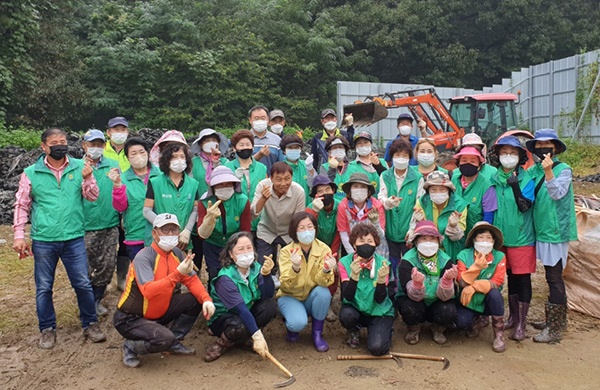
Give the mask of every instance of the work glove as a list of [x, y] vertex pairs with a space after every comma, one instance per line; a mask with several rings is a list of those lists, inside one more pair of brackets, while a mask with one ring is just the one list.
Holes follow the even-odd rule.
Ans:
[[235, 170], [234, 174], [237, 178], [241, 180], [244, 176], [244, 173], [245, 169], [240, 167]]
[[425, 218], [425, 216], [422, 209], [418, 208], [415, 207], [413, 210], [413, 216], [415, 220], [417, 223], [423, 221]]
[[402, 198], [396, 196], [392, 196], [390, 197], [389, 197], [384, 200], [384, 208], [388, 210], [395, 208], [399, 205]]
[[469, 285], [462, 290], [460, 298], [460, 301], [463, 306], [467, 306], [470, 302], [473, 296], [476, 291], [474, 287], [470, 285]]
[[331, 270], [335, 270], [336, 266], [337, 266], [337, 262], [334, 255], [331, 254], [331, 251], [324, 259], [324, 266], [323, 268], [324, 272], [330, 272]]
[[350, 266], [351, 270], [350, 278], [358, 282], [360, 273], [362, 272], [360, 257], [358, 256], [351, 262]]
[[254, 351], [260, 355], [261, 357], [266, 358], [266, 354], [268, 351], [268, 346], [264, 337], [260, 329], [252, 335], [253, 347]]
[[475, 280], [471, 285], [475, 290], [476, 291], [481, 293], [486, 294], [490, 291], [492, 286], [490, 280], [481, 279], [479, 280]]
[[116, 187], [120, 187], [122, 183], [121, 178], [120, 171], [119, 173], [119, 168], [113, 168], [109, 170], [108, 177], [112, 182], [115, 188]]
[[312, 166], [314, 162], [314, 158], [313, 154], [307, 154], [307, 156], [305, 160], [305, 163], [307, 167], [312, 167]]
[[412, 284], [414, 288], [419, 290], [424, 288], [424, 284], [425, 276], [415, 267], [413, 267], [411, 273], [411, 279], [413, 283], [414, 284]]
[[452, 268], [446, 270], [443, 275], [440, 284], [442, 288], [447, 289], [451, 288], [453, 286], [453, 282], [456, 278], [458, 274], [458, 270], [457, 265], [453, 265]]
[[330, 169], [331, 168], [337, 169], [340, 163], [338, 159], [333, 157], [331, 157], [328, 161]]
[[379, 268], [377, 274], [376, 284], [385, 284], [387, 277], [389, 274], [389, 267], [386, 263]]
[[215, 306], [212, 301], [207, 301], [203, 302], [202, 307], [203, 314], [206, 320], [210, 319], [214, 313], [216, 309]]
[[206, 216], [214, 220], [215, 220], [221, 216], [221, 212], [219, 208], [220, 203], [221, 205], [221, 200], [217, 200], [213, 205], [212, 201], [208, 200], [208, 205], [206, 209]]
[[290, 260], [292, 264], [294, 271], [299, 272], [301, 267], [302, 257], [302, 256], [299, 249], [295, 248], [296, 249], [292, 249], [290, 256]]
[[318, 213], [324, 208], [324, 204], [322, 198], [318, 197], [317, 197], [313, 200], [312, 205], [312, 210]]
[[179, 244], [182, 244], [182, 246], [187, 246], [188, 242], [189, 244], [191, 232], [189, 230], [185, 229], [179, 234]]
[[351, 114], [349, 114], [344, 117], [344, 120], [347, 127], [353, 126], [353, 115]]
[[268, 256], [263, 256], [264, 260], [264, 262], [261, 268], [261, 275], [266, 276], [270, 275], [272, 270], [274, 266], [274, 262], [272, 259], [273, 254]]
[[519, 185], [518, 178], [515, 171], [514, 173], [507, 178], [507, 184], [512, 187], [518, 186]]
[[182, 261], [181, 261], [177, 268], [177, 270], [180, 274], [185, 275], [189, 275], [193, 270], [194, 263], [193, 262], [194, 254], [190, 254], [186, 256], [186, 258]]
[[374, 224], [376, 225], [378, 223], [379, 219], [379, 214], [377, 209], [376, 208], [372, 208], [367, 215], [369, 220]]
[[452, 227], [456, 227], [458, 224], [459, 220], [461, 216], [461, 213], [454, 211], [450, 216], [448, 220], [448, 225]]

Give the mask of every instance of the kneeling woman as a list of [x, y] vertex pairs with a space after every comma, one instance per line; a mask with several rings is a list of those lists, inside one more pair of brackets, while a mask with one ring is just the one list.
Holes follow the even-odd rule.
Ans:
[[295, 343], [299, 337], [299, 332], [307, 326], [308, 316], [312, 316], [312, 337], [315, 348], [320, 352], [326, 352], [330, 347], [322, 337], [324, 323], [331, 301], [331, 294], [328, 288], [334, 281], [334, 269], [336, 265], [336, 261], [328, 246], [316, 238], [317, 224], [316, 218], [312, 214], [302, 211], [297, 213], [292, 217], [289, 228], [289, 235], [294, 241], [281, 249], [279, 262], [281, 287], [278, 292], [278, 307], [284, 319], [287, 330], [286, 341]]
[[501, 293], [506, 268], [505, 255], [499, 250], [502, 246], [503, 238], [501, 231], [494, 226], [482, 221], [475, 224], [473, 228], [469, 233], [466, 240], [466, 248], [459, 253], [457, 257], [459, 285], [462, 289], [460, 297], [461, 304], [458, 308], [456, 325], [460, 328], [469, 329], [477, 334], [477, 329], [472, 328], [479, 326], [479, 322], [474, 321], [478, 314], [491, 315], [495, 337], [493, 343], [493, 351], [498, 352], [505, 352], [505, 345], [503, 337], [504, 327], [504, 302]]
[[349, 332], [348, 344], [355, 349], [359, 344], [360, 327], [367, 327], [367, 348], [373, 355], [378, 356], [388, 353], [390, 348], [393, 326], [394, 307], [388, 293], [389, 261], [375, 253], [375, 249], [380, 242], [381, 238], [373, 225], [366, 223], [360, 223], [353, 228], [350, 237], [350, 242], [355, 250], [354, 254], [349, 254], [341, 259], [339, 265], [343, 302], [339, 317], [341, 323]]
[[411, 345], [418, 343], [422, 324], [427, 321], [432, 323], [431, 328], [434, 341], [439, 344], [444, 344], [447, 340], [443, 333], [447, 327], [454, 323], [456, 316], [456, 305], [453, 299], [455, 293], [454, 282], [457, 275], [457, 268], [446, 253], [438, 248], [443, 237], [438, 231], [432, 221], [425, 221], [418, 222], [411, 237], [416, 247], [405, 253], [398, 267], [398, 276], [400, 284], [396, 296], [396, 305], [407, 327], [406, 342]]
[[256, 260], [256, 255], [251, 234], [246, 232], [239, 232], [232, 235], [227, 242], [221, 256], [222, 267], [217, 276], [211, 283], [211, 294], [216, 310], [209, 322], [209, 327], [214, 335], [218, 337], [215, 343], [207, 349], [205, 360], [209, 362], [217, 359], [229, 348], [237, 344], [243, 344], [251, 338], [254, 350], [260, 355], [265, 357], [268, 347], [260, 329], [268, 324], [276, 316], [276, 305], [273, 298], [274, 292], [273, 279], [269, 276], [274, 264], [272, 260], [266, 259], [262, 267]]

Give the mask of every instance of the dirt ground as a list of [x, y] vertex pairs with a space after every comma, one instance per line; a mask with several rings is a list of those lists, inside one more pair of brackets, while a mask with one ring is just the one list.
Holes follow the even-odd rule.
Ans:
[[[79, 323], [75, 296], [69, 285], [63, 268], [59, 265], [54, 297], [58, 320], [58, 340], [54, 350], [42, 350], [37, 347], [39, 335], [35, 313], [35, 293], [32, 258], [20, 262], [12, 250], [11, 227], [1, 226], [0, 237], [8, 242], [0, 245], [0, 389], [112, 389], [135, 388], [158, 389], [212, 389], [224, 387], [231, 389], [254, 389], [269, 388], [274, 383], [285, 380], [285, 376], [271, 363], [263, 360], [249, 349], [240, 348], [229, 351], [217, 361], [207, 364], [202, 359], [204, 350], [215, 339], [207, 334], [205, 322], [200, 320], [185, 340], [186, 345], [196, 348], [199, 353], [194, 357], [182, 357], [153, 355], [141, 357], [142, 365], [137, 369], [126, 369], [121, 362], [121, 338], [110, 323], [119, 294], [112, 288], [104, 302], [111, 310], [111, 315], [100, 322], [108, 337], [106, 343], [94, 344], [84, 341]], [[289, 389], [312, 389], [342, 388], [349, 389], [384, 388], [464, 389], [490, 388], [495, 389], [598, 389], [600, 381], [595, 371], [600, 347], [600, 320], [570, 310], [568, 329], [562, 342], [556, 345], [534, 344], [531, 337], [523, 342], [507, 341], [507, 351], [500, 355], [491, 350], [492, 330], [489, 326], [476, 339], [468, 339], [460, 331], [447, 332], [449, 342], [442, 346], [434, 344], [428, 329], [424, 329], [418, 345], [410, 346], [403, 341], [405, 327], [400, 319], [395, 322], [392, 351], [443, 356], [451, 361], [449, 370], [442, 371], [442, 363], [403, 359], [401, 368], [392, 361], [337, 361], [336, 356], [342, 354], [368, 354], [363, 342], [356, 351], [345, 345], [345, 332], [338, 323], [327, 323], [325, 335], [331, 347], [328, 353], [317, 353], [312, 346], [309, 329], [304, 331], [298, 344], [289, 344], [284, 341], [284, 327], [280, 317], [276, 318], [264, 331], [271, 352], [293, 373], [297, 380]], [[530, 318], [541, 318], [546, 291], [542, 271], [534, 276], [534, 294]], [[529, 327], [531, 335], [537, 331]], [[339, 297], [334, 305], [339, 307]]]

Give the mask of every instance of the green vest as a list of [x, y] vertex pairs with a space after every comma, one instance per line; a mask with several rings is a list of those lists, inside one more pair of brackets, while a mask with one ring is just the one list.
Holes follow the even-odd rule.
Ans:
[[[567, 194], [562, 198], [558, 200], [552, 200], [549, 195], [546, 185], [542, 184], [536, 196], [533, 208], [533, 215], [536, 240], [540, 242], [551, 243], [562, 243], [570, 241], [574, 241], [578, 239], [573, 189], [572, 184], [569, 187]], [[536, 186], [545, 176], [540, 163], [538, 163], [529, 169], [536, 182]], [[563, 170], [571, 167], [564, 163], [560, 163], [553, 168], [554, 177], [558, 177]]]
[[292, 180], [303, 188], [305, 193], [305, 205], [307, 205], [311, 202], [309, 194], [310, 194], [310, 188], [308, 185], [308, 173], [305, 161], [299, 160], [295, 163], [288, 161], [286, 158], [284, 161], [291, 167], [293, 171], [293, 175]]
[[[176, 188], [169, 176], [162, 174], [150, 180], [154, 191], [154, 206], [153, 210], [156, 214], [167, 213], [175, 214], [179, 222], [181, 229], [185, 227], [192, 212], [194, 204], [196, 200], [198, 191], [198, 181], [188, 175], [183, 175], [183, 184], [180, 189]], [[145, 242], [146, 246], [150, 245], [152, 241], [152, 237], [151, 233], [152, 227], [150, 223], [147, 223]], [[191, 248], [191, 240], [187, 248]]]
[[[204, 165], [206, 163], [200, 157], [196, 156], [192, 160], [192, 168], [191, 175], [198, 183], [198, 193], [201, 197], [208, 189], [209, 185], [206, 179], [206, 169]], [[220, 165], [224, 165], [229, 161], [226, 158], [222, 157], [219, 160], [219, 165], [213, 165], [213, 169]]]
[[28, 167], [24, 171], [31, 183], [31, 197], [32, 201], [30, 218], [31, 222], [31, 228], [30, 235], [33, 240], [48, 242], [57, 242], [66, 241], [84, 236], [83, 196], [82, 191], [82, 171], [84, 164], [82, 160], [68, 157], [69, 161], [63, 172], [59, 183], [53, 173], [44, 163], [45, 154], [42, 154], [34, 164]]
[[411, 217], [417, 200], [418, 185], [422, 175], [413, 169], [408, 169], [404, 180], [400, 189], [397, 188], [396, 180], [394, 172], [395, 168], [392, 167], [382, 173], [382, 177], [387, 189], [388, 196], [396, 196], [402, 198], [398, 207], [385, 211], [386, 217], [386, 236], [390, 241], [400, 243], [405, 242], [405, 238], [408, 231]]
[[210, 294], [216, 309], [215, 312], [208, 321], [209, 326], [222, 315], [228, 312], [228, 310], [225, 306], [216, 292], [215, 286], [218, 279], [223, 276], [229, 277], [235, 284], [242, 298], [248, 309], [251, 309], [254, 303], [261, 299], [261, 293], [258, 285], [258, 281], [261, 265], [256, 261], [252, 263], [247, 281], [243, 278], [241, 276], [235, 264], [230, 265], [221, 269], [218, 274], [210, 283]]
[[[492, 278], [495, 272], [497, 266], [505, 256], [503, 252], [494, 249], [492, 250], [493, 260], [485, 269], [481, 270], [476, 280], [488, 280]], [[479, 313], [483, 313], [485, 308], [485, 294], [479, 292], [475, 292], [470, 302], [466, 307]], [[474, 248], [467, 248], [458, 253], [457, 259], [463, 262], [467, 269], [474, 263]], [[503, 286], [499, 286], [500, 290]]]
[[[241, 177], [241, 187], [242, 191], [248, 198], [251, 203], [255, 193], [257, 184], [262, 180], [268, 177], [267, 174], [267, 169], [266, 165], [252, 158], [252, 163], [249, 167], [249, 175], [250, 181], [248, 182], [245, 175]], [[234, 159], [224, 164], [231, 169], [235, 173], [240, 166], [239, 159]], [[252, 220], [251, 231], [256, 232], [258, 224], [260, 220], [258, 217]]]
[[[466, 210], [466, 205], [464, 201], [454, 193], [450, 191], [450, 196], [447, 205], [438, 216], [437, 225], [438, 230], [444, 237], [444, 238], [441, 244], [444, 251], [449, 255], [452, 260], [456, 259], [456, 255], [464, 248], [465, 241], [467, 233], [466, 232], [462, 239], [455, 241], [450, 240], [444, 233], [447, 226], [450, 215], [455, 211], [461, 213]], [[435, 207], [428, 193], [427, 193], [420, 198], [420, 202], [424, 212], [426, 220], [433, 221], [433, 207]]]
[[[342, 188], [343, 184], [347, 181], [349, 180], [349, 175], [345, 175], [348, 167], [346, 167], [346, 171], [345, 172], [341, 174], [336, 170], [336, 175], [333, 182], [337, 186], [337, 190], [334, 194], [334, 198], [340, 200], [340, 201], [346, 197], [346, 195]], [[322, 164], [322, 169], [324, 169], [326, 173], [327, 171], [328, 173], [329, 168], [329, 163], [326, 163]], [[347, 178], [345, 180], [345, 182], [343, 178]], [[325, 175], [328, 176], [328, 174]]]
[[456, 195], [460, 196], [468, 205], [468, 211], [466, 223], [466, 233], [468, 233], [476, 223], [483, 220], [483, 209], [482, 200], [485, 193], [491, 186], [491, 183], [484, 175], [478, 174], [476, 179], [463, 190], [460, 180], [462, 176], [459, 171], [458, 174], [453, 174], [452, 181], [456, 188]]
[[103, 153], [104, 157], [117, 161], [119, 165], [121, 172], [127, 171], [130, 167], [130, 163], [125, 153], [124, 149], [123, 147], [119, 153], [115, 151], [110, 142], [106, 142], [106, 145]]
[[[533, 224], [533, 207], [529, 208], [525, 213], [519, 212], [512, 188], [505, 182], [501, 182], [497, 173], [492, 179], [492, 184], [496, 190], [498, 208], [495, 214], [493, 224], [503, 232], [504, 240], [504, 246], [511, 247], [519, 247], [531, 245], [535, 244], [535, 238]], [[533, 179], [528, 171], [519, 168], [518, 173], [519, 186], [522, 192]]]
[[[331, 246], [336, 234], [338, 233], [336, 225], [337, 219], [337, 212], [340, 201], [339, 199], [334, 198], [334, 202], [332, 210], [329, 212], [325, 211], [325, 209], [320, 210], [317, 215], [317, 219], [318, 231], [316, 238], [323, 242], [329, 246]], [[308, 208], [312, 208], [312, 201], [308, 206]]]
[[[421, 263], [421, 257], [416, 248], [412, 248], [403, 255], [402, 259], [408, 262], [419, 270], [425, 277], [424, 283], [425, 291], [424, 303], [428, 306], [438, 300], [437, 294], [437, 290], [440, 279], [443, 276], [442, 271], [445, 267], [447, 263], [451, 261], [451, 257], [442, 250], [438, 250], [437, 255], [437, 270], [431, 271]], [[396, 293], [396, 297], [405, 296], [405, 293], [403, 288], [399, 286]]]
[[[341, 190], [341, 186], [349, 180], [352, 173], [359, 172], [365, 173], [371, 183], [375, 187], [374, 197], [377, 198], [379, 189], [379, 174], [375, 171], [371, 172], [367, 172], [363, 167], [361, 163], [355, 160], [348, 163], [348, 167], [342, 175], [338, 174], [337, 173], [335, 182]], [[380, 164], [383, 164], [384, 168], [388, 166], [386, 161], [380, 158]]]
[[[489, 180], [491, 180], [491, 178], [495, 176], [498, 171], [498, 169], [490, 164], [484, 163], [481, 169], [478, 174]], [[454, 175], [459, 175], [461, 174], [459, 168], [455, 168], [452, 173], [454, 177]]]
[[[219, 247], [225, 247], [225, 244], [232, 234], [238, 232], [240, 229], [240, 218], [248, 202], [248, 197], [242, 193], [234, 193], [234, 195], [228, 200], [222, 203], [226, 211], [226, 227], [227, 231], [223, 234], [223, 216], [217, 218], [214, 229], [210, 237], [204, 241]], [[208, 200], [213, 204], [218, 200], [214, 195], [200, 201], [208, 209]]]
[[99, 194], [96, 201], [92, 202], [85, 199], [83, 200], [84, 214], [85, 218], [84, 223], [85, 231], [93, 231], [102, 230], [114, 227], [119, 224], [119, 215], [112, 205], [112, 195], [113, 185], [112, 181], [108, 178], [108, 174], [111, 169], [119, 167], [118, 161], [104, 157], [100, 159], [98, 166], [94, 167], [93, 174], [99, 188]]
[[[371, 279], [369, 269], [363, 269], [360, 274], [355, 296], [353, 301], [343, 299], [343, 302], [352, 306], [362, 313], [371, 316], [394, 316], [394, 308], [391, 300], [387, 294], [383, 302], [379, 303], [375, 302], [374, 298], [376, 283], [376, 279]], [[377, 275], [377, 271], [383, 266], [389, 266], [389, 262], [379, 255], [375, 253], [374, 257], [375, 275]], [[339, 260], [347, 270], [351, 270], [350, 264], [353, 262], [353, 254], [349, 254]]]
[[[121, 174], [122, 184], [126, 186], [126, 193], [128, 205], [127, 209], [123, 213], [123, 226], [126, 241], [145, 241], [146, 235], [147, 222], [143, 215], [143, 207], [147, 190], [147, 186], [141, 178], [137, 176], [132, 167]], [[151, 165], [149, 173], [149, 180], [163, 174], [155, 165]]]

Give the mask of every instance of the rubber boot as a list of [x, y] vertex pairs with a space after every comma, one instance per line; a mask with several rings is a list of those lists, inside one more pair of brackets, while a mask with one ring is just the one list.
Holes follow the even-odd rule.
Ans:
[[93, 291], [94, 295], [95, 307], [97, 316], [100, 317], [104, 316], [108, 314], [108, 309], [101, 304], [101, 302], [105, 295], [106, 290], [106, 286], [92, 286]]
[[487, 326], [489, 324], [488, 321], [488, 316], [482, 315], [477, 315], [474, 320], [472, 326], [468, 330], [466, 336], [469, 338], [473, 338], [478, 336], [480, 332], [480, 330]]
[[540, 334], [534, 336], [533, 341], [540, 343], [558, 343], [562, 338], [562, 333], [563, 323], [566, 322], [566, 305], [548, 303], [547, 305], [548, 309], [546, 321], [547, 326], [544, 328]]
[[120, 291], [124, 291], [125, 287], [126, 278], [128, 270], [130, 263], [129, 257], [125, 256], [117, 256], [117, 267], [116, 265], [117, 272], [117, 289]]
[[514, 328], [519, 323], [518, 296], [517, 294], [513, 294], [508, 297], [509, 314], [509, 318], [505, 323], [505, 330]]
[[418, 325], [407, 325], [407, 333], [405, 336], [405, 342], [411, 345], [416, 345], [419, 341], [420, 334], [421, 328], [421, 324], [416, 324]]
[[434, 342], [441, 345], [446, 343], [447, 342], [447, 338], [445, 337], [444, 332], [447, 328], [443, 326], [435, 323], [431, 325], [431, 329], [433, 337]]
[[494, 352], [503, 353], [506, 349], [503, 335], [504, 335], [504, 316], [492, 316], [492, 323], [494, 334], [494, 340], [492, 346]]
[[317, 351], [321, 352], [325, 352], [329, 350], [329, 345], [322, 337], [323, 328], [324, 324], [324, 320], [317, 320], [313, 318], [312, 321], [312, 337], [314, 345]]
[[285, 340], [288, 342], [293, 343], [297, 342], [299, 339], [299, 332], [294, 332], [287, 330], [286, 337], [285, 335]]
[[207, 363], [218, 359], [224, 353], [230, 348], [236, 344], [231, 341], [226, 337], [223, 332], [220, 337], [217, 338], [215, 343], [209, 347], [207, 349], [204, 359]]
[[[546, 328], [546, 320], [542, 320], [540, 321], [534, 321], [530, 322], [530, 326], [531, 324], [535, 329], [542, 330]], [[568, 321], [566, 316], [565, 315], [563, 322], [561, 323], [561, 327], [564, 332], [567, 329]], [[546, 302], [545, 307], [545, 318], [549, 317], [548, 316], [548, 302]]]
[[182, 314], [176, 318], [172, 323], [170, 329], [173, 333], [178, 341], [182, 341], [192, 328], [195, 323], [197, 319], [197, 316], [193, 316], [185, 314]]
[[131, 368], [135, 368], [139, 366], [140, 362], [137, 355], [143, 355], [148, 353], [149, 342], [142, 340], [125, 340], [122, 348], [123, 356], [123, 362], [125, 366]]
[[510, 337], [511, 340], [520, 341], [524, 340], [527, 336], [526, 331], [526, 326], [527, 322], [526, 321], [529, 308], [529, 303], [523, 302], [518, 302], [519, 314], [518, 312], [519, 321], [515, 327], [514, 331]]

